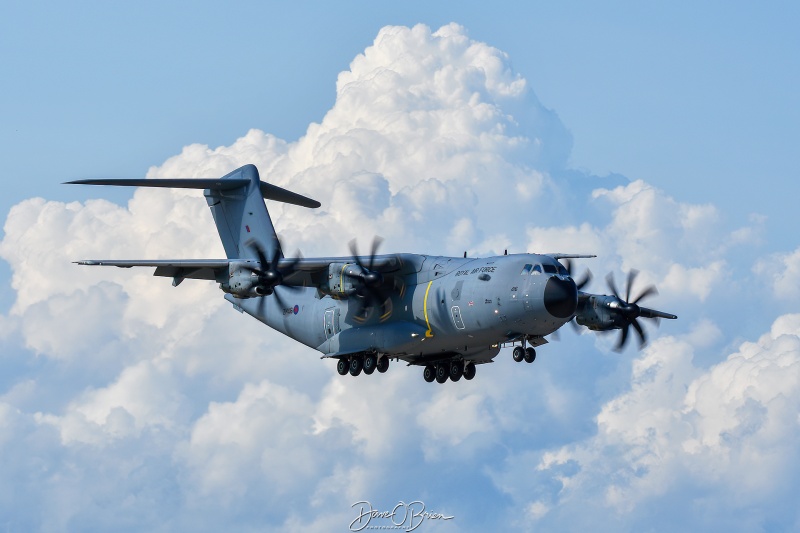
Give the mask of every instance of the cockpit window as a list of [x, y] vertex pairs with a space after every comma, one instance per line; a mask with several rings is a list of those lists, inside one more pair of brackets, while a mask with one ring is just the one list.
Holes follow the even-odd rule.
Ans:
[[564, 276], [568, 276], [569, 274], [565, 267], [560, 263], [558, 263], [558, 273]]
[[528, 275], [530, 272], [532, 268], [532, 265], [530, 264], [526, 264], [523, 268], [520, 274], [521, 275]]
[[550, 264], [545, 264], [544, 266], [543, 264], [544, 271], [545, 273], [552, 274], [556, 274], [557, 270], [555, 266]]
[[533, 266], [533, 268], [531, 274], [541, 274], [542, 272], [542, 270], [541, 265], [537, 264]]

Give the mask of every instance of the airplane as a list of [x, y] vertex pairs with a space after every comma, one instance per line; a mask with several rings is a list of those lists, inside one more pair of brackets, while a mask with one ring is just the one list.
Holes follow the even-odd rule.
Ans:
[[677, 319], [675, 315], [637, 305], [642, 299], [658, 294], [655, 286], [649, 286], [633, 299], [630, 294], [637, 272], [629, 271], [624, 299], [610, 274], [605, 278], [612, 295], [593, 294], [582, 290], [591, 280], [590, 271], [577, 283], [572, 276], [570, 260], [595, 257], [587, 254], [508, 254], [479, 258], [437, 256], [405, 253], [377, 255], [380, 237], [373, 241], [369, 255], [359, 255], [355, 239], [349, 243], [351, 257], [286, 258], [273, 225], [264, 199], [311, 208], [321, 207], [319, 202], [261, 180], [257, 168], [249, 163], [218, 179], [90, 179], [67, 182], [75, 184], [203, 189], [226, 254], [227, 259], [127, 260], [79, 260], [78, 265], [130, 267], [155, 267], [154, 275], [172, 278], [173, 287], [188, 279], [214, 280], [236, 310], [246, 313], [270, 327], [323, 354], [321, 358], [336, 360], [339, 375], [385, 373], [391, 360], [422, 367], [424, 380], [431, 383], [474, 379], [477, 365], [493, 362], [503, 346], [512, 346], [513, 361], [534, 362], [537, 347], [549, 342], [546, 337], [568, 323], [598, 331], [621, 330], [615, 349], [620, 352], [627, 342], [631, 326], [639, 337], [640, 349], [646, 342], [646, 335], [638, 319]]

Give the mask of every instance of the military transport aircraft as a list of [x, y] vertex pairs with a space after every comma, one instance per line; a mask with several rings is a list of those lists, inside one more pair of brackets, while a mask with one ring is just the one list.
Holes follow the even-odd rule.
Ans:
[[386, 372], [392, 359], [423, 367], [426, 382], [474, 378], [477, 364], [491, 363], [504, 345], [513, 345], [513, 360], [534, 362], [535, 348], [548, 342], [545, 337], [569, 322], [598, 331], [621, 330], [616, 349], [623, 349], [632, 326], [643, 346], [647, 337], [637, 318], [673, 319], [677, 316], [637, 305], [639, 301], [658, 292], [652, 285], [631, 300], [631, 290], [637, 271], [629, 272], [624, 300], [610, 275], [606, 278], [611, 295], [598, 295], [582, 291], [591, 277], [589, 272], [578, 284], [572, 279], [570, 259], [594, 257], [580, 254], [517, 254], [480, 258], [433, 256], [403, 253], [377, 256], [380, 239], [374, 239], [368, 256], [359, 255], [355, 241], [350, 242], [351, 257], [285, 258], [263, 199], [316, 208], [321, 203], [260, 180], [256, 166], [246, 165], [218, 179], [95, 179], [74, 181], [70, 184], [162, 187], [203, 189], [228, 259], [172, 260], [77, 260], [77, 264], [128, 267], [155, 267], [154, 275], [172, 278], [174, 287], [187, 278], [216, 281], [233, 308], [250, 315], [274, 329], [336, 360], [339, 375]]

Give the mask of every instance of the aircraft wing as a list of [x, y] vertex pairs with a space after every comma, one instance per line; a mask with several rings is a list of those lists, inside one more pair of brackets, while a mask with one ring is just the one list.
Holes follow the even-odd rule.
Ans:
[[[75, 264], [93, 266], [114, 266], [120, 268], [145, 267], [155, 267], [154, 276], [171, 277], [178, 283], [186, 278], [209, 280], [220, 282], [228, 278], [228, 269], [231, 262], [257, 262], [257, 259], [190, 259], [184, 260], [178, 259], [156, 260], [102, 260], [85, 260], [75, 261]], [[331, 263], [352, 262], [352, 258], [342, 257], [325, 257], [321, 258], [303, 258], [298, 260], [283, 258], [279, 260], [278, 268], [289, 267], [296, 272], [287, 276], [283, 285], [308, 286], [319, 281], [312, 275], [324, 273], [327, 277], [327, 269]], [[396, 256], [376, 256], [372, 264], [373, 268], [387, 272], [398, 269], [403, 262]], [[369, 258], [359, 258], [366, 264]]]
[[155, 276], [212, 280], [217, 280], [220, 273], [226, 275], [230, 260], [212, 260], [83, 260], [74, 262], [79, 265], [102, 266], [115, 266], [120, 268], [143, 267], [156, 267]]
[[565, 253], [547, 253], [540, 255], [545, 255], [557, 260], [562, 259], [571, 259], [590, 258], [594, 258], [598, 256], [591, 254], [587, 254]]

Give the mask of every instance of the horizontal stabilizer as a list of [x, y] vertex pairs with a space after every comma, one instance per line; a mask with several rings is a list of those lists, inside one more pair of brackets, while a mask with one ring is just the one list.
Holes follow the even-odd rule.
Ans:
[[[250, 183], [249, 179], [238, 178], [214, 179], [188, 178], [190, 179], [86, 179], [67, 182], [64, 184], [149, 187], [176, 188], [207, 189], [224, 191], [246, 186]], [[260, 187], [263, 198], [310, 208], [318, 208], [321, 204], [317, 201], [260, 180]]]

